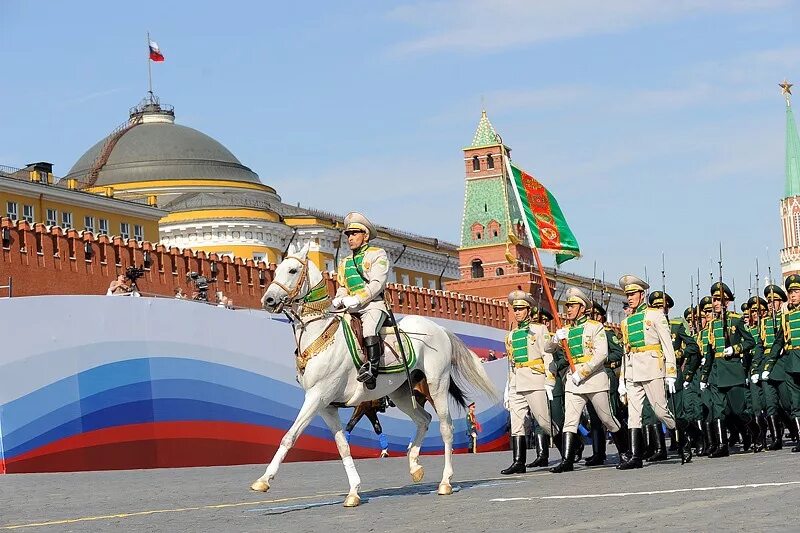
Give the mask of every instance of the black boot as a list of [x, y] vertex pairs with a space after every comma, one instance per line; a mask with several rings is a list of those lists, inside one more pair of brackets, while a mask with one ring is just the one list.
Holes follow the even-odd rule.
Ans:
[[605, 427], [600, 424], [597, 424], [601, 427], [592, 429], [592, 440], [593, 456], [586, 458], [585, 463], [586, 466], [599, 466], [604, 464], [606, 459], [606, 434]]
[[552, 440], [553, 444], [559, 452], [560, 455], [563, 459], [564, 455], [563, 438], [563, 433], [557, 433]]
[[359, 369], [357, 380], [364, 383], [365, 387], [371, 390], [376, 387], [376, 380], [378, 373], [378, 368], [383, 350], [383, 345], [380, 336], [369, 336], [364, 338], [364, 342], [368, 359]]
[[702, 457], [706, 455], [709, 444], [709, 439], [708, 430], [706, 422], [698, 419], [695, 423], [697, 428], [698, 434], [696, 442], [698, 443], [695, 449], [695, 454]]
[[626, 426], [622, 425], [620, 430], [612, 434], [612, 439], [618, 451], [618, 465], [631, 460], [631, 446], [629, 438], [630, 433]]
[[745, 421], [737, 420], [737, 426], [739, 429], [739, 433], [741, 436], [742, 447], [742, 451], [746, 452], [750, 450], [755, 442], [755, 436], [757, 433], [757, 428], [755, 434], [751, 428], [752, 418], [751, 420]]
[[764, 450], [766, 435], [766, 428], [762, 416], [759, 414], [754, 417], [750, 422], [748, 426], [752, 435], [753, 443], [752, 447], [753, 453], [758, 453]]
[[670, 444], [668, 448], [668, 451], [677, 451], [678, 447], [678, 438], [676, 434], [676, 429], [670, 429], [669, 431], [668, 429], [670, 440]]
[[726, 457], [730, 455], [728, 441], [726, 437], [726, 431], [724, 423], [722, 419], [718, 419], [711, 422], [714, 426], [717, 447], [713, 452], [709, 453], [709, 457], [712, 458]]
[[644, 448], [644, 437], [642, 428], [632, 428], [629, 430], [630, 436], [631, 454], [631, 458], [615, 467], [620, 470], [637, 469], [643, 467], [642, 459]]
[[691, 445], [688, 438], [687, 432], [684, 428], [678, 429], [677, 426], [674, 432], [676, 442], [676, 446], [681, 458], [681, 465], [691, 462], [692, 454]]
[[718, 448], [716, 432], [716, 424], [714, 420], [710, 422], [704, 422], [707, 432], [708, 444], [706, 450], [706, 456], [710, 456], [711, 454], [716, 452]]
[[549, 460], [549, 448], [550, 444], [549, 440], [549, 436], [543, 433], [536, 433], [535, 438], [537, 442], [538, 454], [537, 458], [526, 466], [529, 468], [544, 467], [548, 466]]
[[660, 424], [657, 424], [648, 426], [648, 432], [650, 435], [650, 439], [655, 442], [655, 448], [652, 454], [644, 459], [648, 462], [653, 462], [666, 460], [668, 455], [666, 445], [665, 434], [661, 429]]
[[772, 442], [767, 448], [768, 451], [776, 451], [782, 449], [783, 433], [783, 427], [781, 421], [780, 416], [776, 415], [770, 415], [768, 418], [768, 423], [772, 437]]
[[585, 444], [582, 435], [578, 432], [576, 436], [575, 461], [581, 461], [583, 453], [585, 448]]
[[499, 472], [504, 475], [526, 473], [526, 466], [525, 464], [527, 447], [526, 449], [525, 435], [521, 436], [512, 436], [511, 441], [513, 462], [509, 467]]
[[651, 431], [651, 427], [655, 427], [652, 425], [645, 425], [642, 427], [643, 441], [643, 459], [644, 459], [655, 453], [657, 440], [655, 435], [655, 431]]
[[573, 471], [574, 455], [579, 437], [576, 433], [568, 432], [563, 432], [563, 452], [564, 454], [560, 463], [549, 470], [553, 473], [559, 473]]
[[[795, 427], [798, 432], [799, 435], [800, 433], [800, 417], [795, 417], [794, 420]], [[800, 442], [798, 442], [792, 449], [791, 451], [796, 453], [800, 451]]]

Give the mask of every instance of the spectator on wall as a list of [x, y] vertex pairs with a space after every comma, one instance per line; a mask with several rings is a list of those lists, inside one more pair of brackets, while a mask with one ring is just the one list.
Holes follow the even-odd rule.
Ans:
[[117, 276], [116, 280], [112, 281], [107, 291], [106, 295], [129, 295], [132, 291], [129, 280], [123, 273]]
[[185, 299], [186, 297], [181, 287], [176, 287], [174, 291], [174, 298], [177, 299]]

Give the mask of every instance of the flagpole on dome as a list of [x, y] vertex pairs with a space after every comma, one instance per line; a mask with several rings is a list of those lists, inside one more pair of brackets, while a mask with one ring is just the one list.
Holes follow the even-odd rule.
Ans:
[[[527, 221], [526, 230], [528, 237], [531, 250], [540, 275], [539, 285], [543, 288], [552, 312], [557, 329], [561, 328], [562, 324], [558, 308], [555, 303], [537, 247], [536, 242], [533, 238], [530, 227], [531, 221]], [[513, 171], [511, 167], [509, 154], [501, 140], [501, 150], [503, 154], [504, 164], [504, 170], [506, 174], [506, 179], [512, 181]], [[569, 365], [571, 372], [575, 373], [575, 366], [568, 343], [562, 339], [562, 347]], [[518, 191], [514, 183], [509, 183], [513, 191], [519, 206], [520, 211], [524, 217], [525, 211]], [[520, 243], [519, 237], [509, 230], [508, 238], [511, 243], [516, 245]]]
[[148, 69], [148, 91], [150, 102], [153, 103], [154, 99], [153, 91], [152, 86], [152, 69], [151, 65], [152, 61], [149, 53], [151, 44], [150, 35], [148, 30], [146, 38], [148, 49], [148, 55], [147, 59]]

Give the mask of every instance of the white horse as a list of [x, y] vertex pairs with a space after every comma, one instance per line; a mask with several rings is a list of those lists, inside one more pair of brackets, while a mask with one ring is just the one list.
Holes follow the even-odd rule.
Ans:
[[[410, 389], [405, 373], [379, 374], [376, 388], [370, 391], [356, 379], [357, 373], [340, 322], [341, 316], [329, 311], [330, 299], [325, 295], [321, 301], [317, 299], [325, 286], [321, 271], [307, 258], [308, 248], [307, 244], [297, 254], [286, 257], [277, 268], [274, 279], [263, 296], [262, 303], [267, 310], [277, 312], [284, 310], [293, 318], [300, 365], [305, 364], [304, 370], [298, 373], [299, 381], [306, 392], [303, 404], [296, 419], [283, 438], [278, 449], [263, 475], [250, 486], [253, 491], [266, 492], [286, 455], [300, 435], [316, 415], [320, 414], [332, 432], [349, 480], [349, 492], [344, 502], [346, 508], [360, 505], [360, 482], [341, 423], [335, 403], [357, 406], [362, 402], [389, 396], [397, 407], [411, 418], [418, 430], [407, 452], [411, 477], [414, 482], [421, 482], [425, 471], [418, 461], [422, 442], [433, 417], [420, 406], [413, 408]], [[497, 392], [478, 359], [456, 335], [431, 321], [417, 316], [406, 316], [399, 324], [408, 333], [417, 357], [414, 367], [410, 369], [414, 381], [426, 379], [434, 408], [440, 420], [440, 429], [444, 444], [444, 472], [437, 492], [441, 495], [451, 494], [453, 428], [449, 409], [448, 396], [464, 407], [466, 397], [453, 377], [462, 378], [495, 399]]]

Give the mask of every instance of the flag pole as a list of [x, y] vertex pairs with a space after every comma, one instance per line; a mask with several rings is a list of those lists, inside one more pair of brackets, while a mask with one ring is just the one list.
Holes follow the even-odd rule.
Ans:
[[150, 56], [150, 35], [148, 30], [147, 35], [147, 46], [148, 52], [147, 56], [148, 72], [148, 91], [150, 98], [151, 104], [153, 101], [152, 76], [151, 67], [152, 62]]
[[[530, 224], [525, 225], [532, 251], [540, 276], [540, 286], [543, 286], [546, 297], [550, 306], [557, 329], [562, 329], [562, 324], [558, 308], [555, 303], [539, 254], [531, 233]], [[502, 147], [505, 163], [505, 170], [507, 174], [508, 184], [512, 188], [521, 213], [524, 213], [524, 211], [518, 190], [511, 180], [512, 171], [508, 154], [504, 147]], [[566, 339], [562, 339], [561, 344], [570, 368], [571, 372], [575, 373], [575, 365]], [[509, 240], [514, 244], [518, 244], [519, 240], [515, 234], [509, 231], [508, 236]]]

